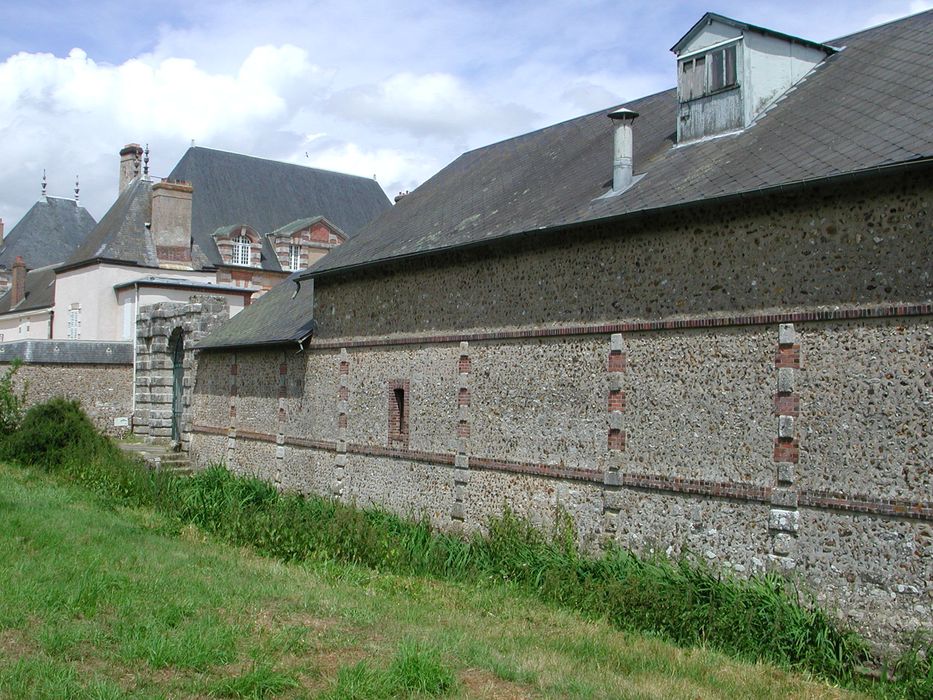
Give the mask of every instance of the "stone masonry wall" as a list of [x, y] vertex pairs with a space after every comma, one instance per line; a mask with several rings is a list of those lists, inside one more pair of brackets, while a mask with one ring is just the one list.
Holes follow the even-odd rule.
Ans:
[[315, 282], [315, 314], [321, 331], [303, 350], [203, 354], [193, 397], [192, 454], [201, 462], [223, 460], [238, 472], [257, 474], [281, 486], [428, 517], [443, 529], [474, 531], [507, 506], [546, 528], [560, 510], [572, 515], [580, 541], [593, 549], [611, 540], [640, 552], [686, 553], [742, 575], [774, 568], [798, 579], [837, 614], [879, 641], [890, 642], [916, 629], [930, 629], [933, 610], [933, 433], [930, 408], [933, 403], [933, 284], [923, 262], [931, 258], [930, 190], [892, 179], [874, 190], [820, 191], [805, 200], [770, 199], [758, 207], [727, 209], [708, 223], [667, 216], [650, 228], [569, 233], [552, 245], [503, 249], [501, 255], [419, 263], [384, 273]]
[[[83, 408], [98, 429], [108, 434], [119, 435], [128, 429], [113, 425], [116, 418], [129, 418], [132, 414], [132, 396], [133, 374], [132, 366], [127, 364], [43, 364], [22, 364], [14, 377], [14, 385], [18, 392], [25, 384], [27, 389], [27, 405], [31, 406], [59, 396], [79, 400]], [[0, 362], [0, 374], [5, 373], [10, 365]]]
[[770, 197], [757, 204], [745, 202], [707, 212], [694, 210], [634, 223], [563, 232], [548, 244], [533, 240], [508, 253], [432, 257], [394, 268], [383, 266], [368, 274], [357, 270], [349, 278], [315, 280], [315, 317], [320, 340], [425, 333], [477, 331], [624, 320], [632, 322], [765, 313], [791, 309], [831, 309], [931, 299], [933, 284], [928, 262], [933, 258], [933, 188], [916, 181], [893, 178], [859, 188], [814, 189], [807, 197]]

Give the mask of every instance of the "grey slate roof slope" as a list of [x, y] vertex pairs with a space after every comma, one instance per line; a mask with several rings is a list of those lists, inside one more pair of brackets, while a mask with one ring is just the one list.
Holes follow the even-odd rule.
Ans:
[[305, 277], [541, 230], [618, 217], [630, 214], [933, 157], [933, 10], [829, 42], [845, 49], [832, 55], [742, 133], [674, 148], [676, 91], [670, 90], [625, 104], [641, 114], [634, 124], [635, 173], [645, 175], [635, 186], [615, 198], [597, 199], [610, 189], [612, 138], [608, 109], [466, 153], [399, 202], [393, 209], [315, 264]]
[[151, 221], [151, 188], [153, 183], [141, 178], [137, 178], [121, 192], [117, 199], [80, 247], [73, 253], [68, 262], [74, 263], [97, 258], [104, 258], [157, 266], [157, 261], [151, 237], [145, 227], [146, 222]]
[[86, 209], [70, 199], [47, 196], [39, 199], [9, 232], [0, 245], [0, 268], [10, 269], [17, 256], [22, 256], [27, 266], [33, 268], [64, 262], [83, 241], [97, 223]]
[[295, 280], [297, 272], [265, 294], [258, 300], [218, 327], [197, 345], [202, 349], [217, 349], [247, 345], [278, 345], [301, 341], [309, 336], [314, 326], [312, 318], [312, 283], [302, 283], [296, 292]]
[[[371, 179], [200, 147], [191, 147], [172, 171], [169, 178], [191, 182], [194, 188], [192, 223], [192, 237], [215, 265], [222, 261], [210, 235], [221, 226], [246, 223], [262, 235], [303, 217], [324, 216], [350, 236], [391, 206], [388, 199], [376, 181]], [[263, 245], [263, 266], [269, 269], [281, 269], [271, 248]]]
[[26, 275], [24, 299], [15, 308], [11, 308], [12, 294], [10, 289], [0, 297], [0, 315], [49, 308], [54, 305], [55, 265], [50, 265], [40, 268], [29, 270]]

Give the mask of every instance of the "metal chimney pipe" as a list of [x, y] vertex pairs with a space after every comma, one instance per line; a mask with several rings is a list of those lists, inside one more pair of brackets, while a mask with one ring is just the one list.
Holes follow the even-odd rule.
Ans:
[[620, 108], [606, 115], [612, 120], [615, 127], [613, 157], [613, 192], [620, 192], [628, 188], [633, 183], [633, 131], [632, 126], [635, 118], [639, 116], [637, 112], [626, 108]]

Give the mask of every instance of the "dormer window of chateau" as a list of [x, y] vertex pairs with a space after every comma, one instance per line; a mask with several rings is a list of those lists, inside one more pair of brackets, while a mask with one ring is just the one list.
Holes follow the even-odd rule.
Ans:
[[346, 240], [346, 235], [324, 217], [313, 217], [297, 220], [266, 235], [283, 270], [292, 271], [305, 269], [321, 258], [330, 250]]
[[261, 239], [258, 233], [249, 226], [241, 225], [222, 227], [214, 232], [213, 236], [222, 259], [225, 264], [247, 267], [259, 267], [261, 260]]
[[837, 49], [829, 46], [738, 21], [708, 12], [670, 49], [678, 56], [678, 104], [677, 139], [679, 144], [739, 131], [749, 127], [765, 110]]

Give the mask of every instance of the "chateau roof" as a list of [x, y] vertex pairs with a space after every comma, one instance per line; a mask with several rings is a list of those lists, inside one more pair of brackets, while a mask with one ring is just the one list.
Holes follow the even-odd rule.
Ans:
[[11, 308], [12, 290], [7, 290], [0, 298], [0, 315], [11, 313], [18, 313], [49, 308], [54, 305], [54, 294], [55, 272], [54, 266], [50, 265], [45, 267], [29, 270], [26, 275], [24, 299], [15, 307]]
[[[195, 268], [213, 267], [222, 261], [213, 236], [218, 230], [247, 225], [263, 236], [262, 263], [263, 269], [282, 270], [272, 248], [263, 234], [310, 215], [325, 217], [350, 235], [391, 205], [377, 182], [371, 179], [205, 148], [191, 147], [172, 171], [168, 179], [189, 181], [194, 189], [192, 200], [192, 261]], [[144, 225], [151, 220], [151, 181], [137, 177], [120, 195], [84, 243], [68, 259], [70, 265], [98, 258], [159, 267], [151, 234]]]
[[0, 245], [0, 268], [10, 269], [17, 256], [21, 256], [29, 268], [37, 268], [65, 261], [84, 240], [97, 223], [88, 211], [73, 200], [43, 195], [8, 233]]
[[[305, 217], [322, 216], [338, 227], [350, 237], [392, 205], [378, 183], [372, 179], [200, 147], [191, 147], [172, 171], [168, 178], [190, 182], [194, 188], [192, 219], [192, 233], [194, 240], [214, 264], [220, 263], [221, 259], [211, 234], [224, 225], [246, 224], [263, 235]], [[281, 269], [272, 254], [270, 269]]]

